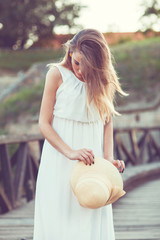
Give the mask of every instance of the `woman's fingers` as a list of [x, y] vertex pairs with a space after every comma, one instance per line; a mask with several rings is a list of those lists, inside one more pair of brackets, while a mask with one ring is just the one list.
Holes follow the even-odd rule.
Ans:
[[90, 154], [92, 158], [93, 159], [94, 159], [94, 155], [92, 150], [91, 149], [87, 149], [87, 150]]
[[114, 160], [113, 163], [113, 165], [117, 167], [118, 168], [120, 172], [123, 172], [125, 168], [125, 164], [123, 160]]
[[89, 164], [94, 164], [94, 155], [92, 151], [93, 150], [88, 150], [84, 153], [86, 154], [88, 158]]
[[87, 166], [88, 163], [89, 165], [90, 163], [88, 156], [84, 153], [82, 153], [82, 155], [84, 162]]
[[94, 155], [92, 151], [93, 150], [87, 149], [81, 149], [80, 152], [81, 155], [85, 161], [83, 162], [87, 165], [88, 163], [90, 165], [94, 163]]
[[87, 165], [87, 161], [86, 161], [85, 157], [84, 157], [81, 155], [78, 160], [85, 162], [83, 163]]
[[121, 165], [122, 171], [123, 172], [125, 168], [125, 164], [124, 161], [121, 161]]
[[85, 160], [87, 164], [91, 165], [93, 163], [93, 159], [92, 156], [86, 153], [83, 153], [82, 155]]
[[[78, 150], [74, 150], [73, 153], [72, 157], [69, 159], [82, 161], [85, 163], [83, 164], [89, 165], [94, 164], [94, 155], [92, 150], [90, 149], [85, 149], [85, 148]], [[114, 166], [121, 172], [123, 172], [125, 168], [125, 164], [123, 160], [113, 160], [111, 161]]]
[[70, 154], [70, 157], [68, 157], [72, 160], [77, 160], [82, 161], [87, 165], [95, 164], [94, 163], [94, 155], [92, 150], [91, 149], [87, 149], [83, 148], [83, 149], [76, 150], [72, 150]]

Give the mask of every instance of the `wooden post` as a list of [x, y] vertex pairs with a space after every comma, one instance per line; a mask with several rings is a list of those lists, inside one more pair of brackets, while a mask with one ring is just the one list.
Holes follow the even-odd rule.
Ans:
[[7, 145], [3, 144], [1, 145], [0, 146], [0, 151], [1, 167], [2, 171], [1, 172], [2, 180], [4, 188], [4, 190], [10, 202], [10, 204], [12, 207], [13, 209], [15, 200], [14, 192], [14, 189], [12, 177], [12, 173], [10, 159], [9, 160]]
[[129, 131], [131, 145], [132, 147], [132, 152], [134, 156], [137, 161], [137, 165], [138, 164], [140, 163], [139, 154], [139, 150], [137, 142], [136, 133], [137, 132], [133, 129]]
[[35, 181], [33, 175], [33, 170], [32, 166], [31, 159], [30, 155], [28, 154], [27, 158], [27, 162], [26, 171], [24, 184], [26, 191], [27, 201], [29, 201], [33, 199], [35, 195]]
[[151, 142], [150, 141], [147, 143], [148, 157], [148, 162], [147, 160], [148, 163], [153, 161], [154, 160], [152, 150]]
[[160, 158], [160, 149], [156, 143], [156, 142], [151, 134], [150, 135], [150, 139], [152, 147], [155, 149], [157, 156], [159, 156]]
[[13, 209], [13, 208], [7, 196], [4, 191], [4, 190], [0, 185], [0, 213], [4, 213]]
[[123, 153], [122, 155], [121, 144], [121, 140], [118, 135], [118, 133], [115, 133], [114, 136], [114, 142], [115, 148], [114, 146], [115, 150], [115, 151], [117, 159], [121, 159], [120, 160], [124, 157], [122, 157]]
[[24, 143], [22, 142], [19, 147], [19, 149], [17, 157], [17, 165], [15, 173], [14, 182], [15, 192], [16, 200], [16, 204], [19, 205], [19, 202], [21, 198], [22, 194], [24, 181], [26, 168], [27, 157], [27, 153], [28, 149], [27, 143]]
[[144, 151], [146, 147], [147, 149], [147, 144], [149, 140], [149, 131], [146, 130], [144, 133], [143, 138], [140, 144], [139, 143], [140, 148], [139, 161], [139, 162], [141, 165], [144, 161]]
[[32, 167], [33, 173], [35, 181], [36, 181], [39, 167], [39, 163], [31, 153], [30, 152], [30, 156]]
[[143, 144], [144, 140], [146, 136], [147, 134], [148, 136], [148, 130], [143, 131], [146, 133], [143, 134], [142, 132], [142, 135], [138, 142], [138, 146], [140, 149]]
[[132, 163], [134, 165], [136, 165], [136, 160], [134, 156], [129, 152], [123, 143], [122, 141], [121, 146], [121, 147], [123, 151], [127, 157], [126, 163], [128, 163], [128, 161]]

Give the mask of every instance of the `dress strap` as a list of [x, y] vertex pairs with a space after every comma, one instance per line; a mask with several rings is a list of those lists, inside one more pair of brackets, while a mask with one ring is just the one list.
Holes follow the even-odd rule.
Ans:
[[56, 66], [60, 72], [62, 77], [63, 82], [65, 82], [67, 78], [67, 77], [70, 73], [70, 70], [60, 65], [56, 64], [52, 66]]

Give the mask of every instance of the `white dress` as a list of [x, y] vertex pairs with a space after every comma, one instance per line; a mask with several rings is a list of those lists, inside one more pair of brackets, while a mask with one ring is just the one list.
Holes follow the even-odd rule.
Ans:
[[[72, 168], [77, 161], [73, 161], [68, 159], [54, 148], [45, 140], [43, 148], [36, 186], [35, 208], [34, 223], [34, 235], [33, 240], [115, 240], [114, 232], [112, 210], [112, 204], [98, 209], [88, 209], [80, 206], [70, 186], [70, 177]], [[92, 104], [87, 119], [86, 106], [86, 92], [85, 83], [81, 81], [69, 70], [61, 66], [57, 65], [58, 68], [62, 76], [63, 82], [58, 89], [56, 95], [56, 101], [53, 113], [53, 128], [63, 140], [67, 144], [73, 149], [89, 148], [92, 149], [95, 156], [103, 156], [103, 124], [100, 119], [98, 112]]]

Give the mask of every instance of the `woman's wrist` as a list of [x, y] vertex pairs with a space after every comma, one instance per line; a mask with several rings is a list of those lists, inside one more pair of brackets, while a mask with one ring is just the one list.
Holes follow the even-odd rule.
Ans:
[[74, 151], [70, 148], [64, 149], [64, 152], [63, 153], [66, 158], [70, 158], [71, 154], [72, 151]]
[[109, 161], [112, 162], [113, 162], [114, 158], [113, 156], [104, 155], [104, 158]]

